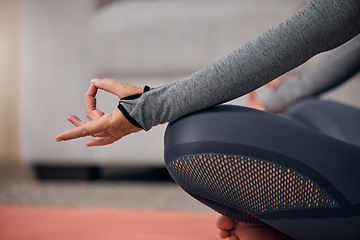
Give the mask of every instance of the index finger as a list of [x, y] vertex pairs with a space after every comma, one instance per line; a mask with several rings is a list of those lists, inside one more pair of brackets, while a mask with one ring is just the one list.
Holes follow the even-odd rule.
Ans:
[[92, 84], [90, 84], [89, 88], [84, 97], [85, 109], [87, 117], [91, 120], [97, 119], [104, 114], [104, 113], [96, 109], [96, 96], [98, 89], [97, 87]]
[[57, 142], [70, 140], [74, 139], [88, 136], [97, 134], [104, 131], [105, 129], [104, 125], [102, 123], [101, 119], [97, 120], [96, 120], [85, 123], [75, 128], [70, 129], [61, 133], [57, 135], [56, 140]]

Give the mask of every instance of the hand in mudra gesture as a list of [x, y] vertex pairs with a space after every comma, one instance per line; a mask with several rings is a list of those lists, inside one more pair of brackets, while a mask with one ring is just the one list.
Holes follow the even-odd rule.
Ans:
[[55, 140], [59, 142], [88, 136], [95, 137], [86, 143], [87, 146], [101, 146], [110, 144], [129, 134], [142, 130], [129, 122], [118, 108], [109, 113], [104, 113], [96, 108], [96, 94], [99, 88], [116, 95], [121, 99], [128, 96], [145, 92], [143, 87], [128, 84], [109, 78], [104, 79], [92, 79], [89, 89], [85, 95], [85, 104], [86, 116], [91, 121], [85, 122], [81, 121], [77, 116], [73, 115], [68, 116], [66, 119], [76, 126], [76, 127], [58, 134]]

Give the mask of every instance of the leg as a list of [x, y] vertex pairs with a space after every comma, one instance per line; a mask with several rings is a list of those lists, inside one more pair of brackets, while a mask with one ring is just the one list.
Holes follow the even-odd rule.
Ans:
[[350, 144], [331, 138], [301, 125], [279, 116], [238, 106], [219, 106], [181, 118], [168, 126], [165, 137], [165, 161], [170, 173], [178, 184], [193, 197], [226, 216], [239, 221], [254, 223], [265, 223], [296, 239], [332, 239], [336, 238], [357, 239], [360, 235], [358, 228], [359, 222], [360, 187], [355, 183], [360, 182], [359, 163], [360, 148]]
[[316, 98], [307, 98], [309, 99], [302, 100], [292, 105], [284, 112], [284, 116], [292, 120], [307, 126], [324, 134], [343, 141], [360, 146], [360, 110], [340, 103], [326, 100], [320, 100]]

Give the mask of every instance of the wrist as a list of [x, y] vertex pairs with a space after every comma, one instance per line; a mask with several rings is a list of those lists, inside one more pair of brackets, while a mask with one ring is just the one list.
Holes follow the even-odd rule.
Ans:
[[143, 86], [142, 88], [141, 86], [142, 92], [141, 93], [135, 94], [121, 98], [119, 104], [118, 103], [118, 108], [122, 113], [127, 120], [133, 125], [138, 128], [143, 129], [145, 129], [135, 120], [137, 119], [134, 119], [122, 104], [123, 101], [126, 100], [132, 100], [140, 98], [142, 94], [150, 90], [150, 87], [148, 86]]

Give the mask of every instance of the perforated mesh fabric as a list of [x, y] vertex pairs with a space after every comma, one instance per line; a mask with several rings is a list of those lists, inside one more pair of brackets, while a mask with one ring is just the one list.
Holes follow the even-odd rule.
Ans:
[[[256, 222], [256, 219], [250, 216], [282, 210], [312, 208], [338, 206], [338, 202], [331, 197], [326, 191], [308, 177], [303, 175], [298, 172], [284, 166], [274, 163], [243, 156], [226, 154], [206, 153], [201, 154], [182, 156], [178, 157], [169, 163], [168, 169], [175, 180], [189, 193], [216, 210], [221, 213], [223, 208], [229, 208], [237, 210], [236, 216], [229, 216], [238, 220], [246, 222]], [[230, 215], [225, 210], [223, 215]]]

